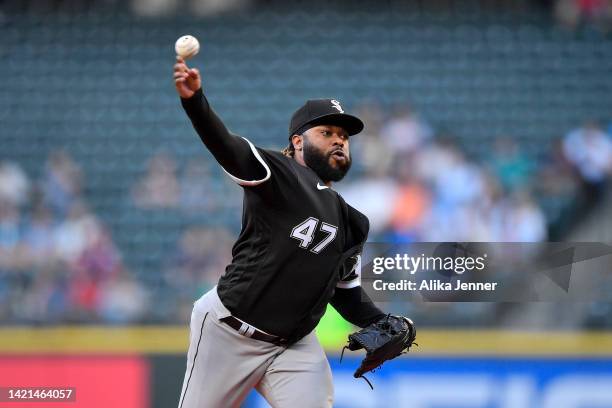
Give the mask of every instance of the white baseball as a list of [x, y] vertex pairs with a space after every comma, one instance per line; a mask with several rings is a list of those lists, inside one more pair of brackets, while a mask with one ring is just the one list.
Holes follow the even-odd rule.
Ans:
[[194, 37], [190, 35], [184, 35], [177, 40], [175, 44], [175, 50], [177, 55], [185, 59], [188, 59], [196, 55], [199, 51], [200, 46], [198, 40]]

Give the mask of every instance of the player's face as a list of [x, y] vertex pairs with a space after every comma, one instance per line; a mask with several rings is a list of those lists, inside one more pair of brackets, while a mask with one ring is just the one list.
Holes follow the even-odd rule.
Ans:
[[342, 127], [330, 125], [320, 125], [309, 129], [304, 133], [303, 144], [304, 160], [305, 164], [316, 172], [323, 181], [339, 181], [343, 178], [350, 168], [351, 162], [349, 147], [349, 135]]

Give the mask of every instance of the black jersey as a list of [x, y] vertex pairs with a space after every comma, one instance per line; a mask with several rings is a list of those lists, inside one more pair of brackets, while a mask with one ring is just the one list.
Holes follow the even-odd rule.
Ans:
[[234, 316], [263, 331], [295, 341], [312, 331], [330, 303], [349, 321], [362, 327], [381, 317], [383, 313], [375, 307], [360, 287], [359, 256], [368, 234], [369, 222], [365, 216], [347, 204], [337, 192], [326, 186], [313, 170], [278, 152], [257, 148], [247, 140], [229, 133], [200, 90], [191, 98], [182, 100], [183, 105], [201, 139], [222, 167], [244, 190], [244, 199], [241, 232], [232, 250], [232, 259], [218, 283], [218, 293], [222, 302]]
[[358, 280], [358, 275], [351, 270], [355, 264], [355, 255], [359, 254], [368, 232], [368, 221], [365, 216], [348, 206], [335, 190], [325, 186], [322, 180], [311, 170], [279, 152], [256, 149], [262, 163], [266, 168], [268, 175], [261, 183], [245, 187], [241, 234], [233, 248], [233, 258], [219, 282], [218, 291], [222, 302], [237, 317], [265, 331], [287, 338], [306, 335], [314, 328], [323, 314], [337, 283], [342, 280], [345, 285], [349, 285], [351, 280]]

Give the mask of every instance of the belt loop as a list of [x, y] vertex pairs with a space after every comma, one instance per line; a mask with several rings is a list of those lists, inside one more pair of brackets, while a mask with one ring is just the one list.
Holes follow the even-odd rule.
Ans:
[[238, 330], [239, 334], [251, 338], [255, 332], [255, 328], [243, 322]]
[[286, 339], [263, 332], [233, 316], [230, 315], [225, 317], [220, 318], [219, 321], [223, 322], [243, 336], [271, 343], [280, 346], [287, 347], [291, 342]]

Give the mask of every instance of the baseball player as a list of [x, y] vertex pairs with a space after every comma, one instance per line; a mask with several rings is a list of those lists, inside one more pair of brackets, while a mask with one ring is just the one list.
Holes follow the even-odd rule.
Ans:
[[385, 316], [361, 289], [359, 271], [360, 253], [367, 237], [369, 225], [368, 218], [349, 205], [331, 188], [332, 182], [340, 181], [351, 167], [350, 138], [365, 127], [360, 119], [346, 113], [340, 102], [333, 99], [309, 100], [292, 115], [289, 127], [289, 146], [280, 152], [257, 148], [248, 139], [231, 134], [210, 105], [202, 90], [199, 70], [188, 67], [180, 56], [174, 66], [174, 81], [183, 107], [202, 141], [223, 169], [244, 191], [242, 230], [232, 249], [232, 260], [215, 287], [195, 302], [191, 318], [186, 371], [178, 408], [238, 407], [253, 387], [274, 407], [332, 407], [333, 390], [330, 366], [313, 330], [330, 303], [347, 321], [363, 328]]

